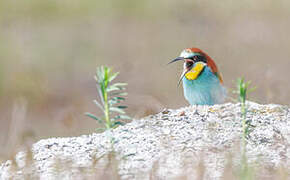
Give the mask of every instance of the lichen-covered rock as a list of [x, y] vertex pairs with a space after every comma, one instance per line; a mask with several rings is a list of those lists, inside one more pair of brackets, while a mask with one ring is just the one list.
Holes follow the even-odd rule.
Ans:
[[[29, 171], [27, 171], [27, 155], [31, 152], [19, 152], [15, 161], [8, 161], [0, 166], [0, 179], [7, 179], [12, 177], [16, 179], [22, 179], [26, 177], [45, 179], [75, 179], [102, 178], [113, 175], [125, 179], [148, 179], [152, 178], [165, 179], [185, 176], [192, 180], [203, 175], [205, 179], [219, 179], [226, 176], [228, 172], [227, 166], [231, 162], [231, 167], [237, 168], [241, 162], [241, 147], [242, 125], [240, 115], [240, 104], [227, 103], [222, 105], [190, 107], [186, 107], [175, 110], [167, 109], [155, 115], [136, 120], [112, 130], [99, 134], [94, 134], [77, 137], [44, 139], [34, 144], [31, 151], [32, 160]], [[261, 105], [251, 102], [247, 102], [248, 111], [247, 120], [251, 123], [246, 147], [248, 162], [260, 168], [259, 178], [271, 176], [271, 172], [263, 171], [263, 168], [270, 169], [284, 168], [285, 173], [289, 175], [290, 159], [290, 116], [288, 107], [279, 105]]]

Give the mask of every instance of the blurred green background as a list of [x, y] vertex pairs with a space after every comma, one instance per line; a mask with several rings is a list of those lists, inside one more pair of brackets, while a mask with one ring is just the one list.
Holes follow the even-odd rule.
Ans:
[[128, 112], [133, 117], [139, 117], [158, 112], [164, 108], [176, 108], [188, 105], [183, 96], [181, 87], [177, 87], [177, 82], [182, 69], [182, 63], [166, 66], [168, 61], [178, 56], [182, 49], [190, 47], [199, 47], [209, 54], [216, 62], [223, 76], [225, 84], [230, 90], [234, 85], [233, 80], [244, 75], [250, 81], [258, 88], [252, 95], [252, 99], [261, 103], [279, 103], [289, 105], [290, 95], [289, 73], [290, 42], [290, 1], [284, 0], [250, 0], [240, 1], [226, 0], [222, 1], [210, 0], [203, 1], [179, 0], [71, 0], [27, 0], [23, 1], [9, 0], [0, 0], [0, 140], [2, 151], [16, 143], [30, 143], [44, 137], [61, 136], [74, 136], [94, 132], [97, 126], [96, 122], [82, 115], [86, 111], [98, 113], [92, 101], [97, 95], [93, 77], [97, 66], [104, 65], [110, 66], [121, 73], [116, 81], [127, 82], [129, 95], [126, 102], [129, 107]]

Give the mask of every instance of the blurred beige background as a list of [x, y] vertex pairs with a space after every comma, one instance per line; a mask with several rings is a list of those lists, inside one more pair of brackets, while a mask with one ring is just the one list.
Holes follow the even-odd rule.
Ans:
[[30, 143], [42, 138], [56, 136], [75, 136], [94, 132], [97, 126], [96, 122], [84, 116], [84, 111], [99, 113], [92, 102], [97, 96], [93, 77], [97, 66], [106, 65], [113, 67], [115, 71], [119, 71], [120, 75], [117, 80], [128, 83], [128, 90], [129, 94], [127, 98], [128, 112], [133, 117], [139, 117], [158, 112], [164, 108], [176, 108], [188, 105], [183, 96], [181, 86], [177, 88], [177, 83], [182, 67], [182, 63], [166, 66], [167, 62], [179, 55], [182, 49], [189, 47], [199, 47], [209, 54], [216, 62], [223, 75], [225, 85], [229, 88], [233, 88], [235, 79], [242, 76], [251, 81], [257, 88], [251, 95], [251, 99], [261, 103], [279, 103], [289, 105], [290, 99], [289, 69], [290, 47], [290, 1], [284, 0], [256, 0], [234, 1], [230, 0], [218, 1], [214, 0], [202, 1], [180, 0], [75, 0], [28, 0], [24, 1], [8, 0], [1, 0], [0, 5], [0, 142], [3, 152], [16, 143]]

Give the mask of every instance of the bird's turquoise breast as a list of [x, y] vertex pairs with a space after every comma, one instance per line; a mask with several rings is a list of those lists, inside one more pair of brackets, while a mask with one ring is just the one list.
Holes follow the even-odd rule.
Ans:
[[220, 82], [217, 76], [213, 74], [209, 68], [205, 67], [203, 71], [199, 77], [197, 79], [193, 80], [188, 80], [185, 76], [183, 79], [184, 96], [191, 105], [211, 105], [216, 104], [223, 103], [224, 100], [226, 95], [226, 91], [225, 89]]

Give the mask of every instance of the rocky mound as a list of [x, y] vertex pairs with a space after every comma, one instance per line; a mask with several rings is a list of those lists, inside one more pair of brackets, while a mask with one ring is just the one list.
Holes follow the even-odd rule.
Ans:
[[[241, 162], [241, 143], [242, 125], [240, 115], [240, 104], [227, 103], [222, 105], [191, 107], [186, 107], [175, 110], [167, 109], [158, 114], [136, 120], [110, 131], [98, 134], [85, 135], [78, 137], [44, 139], [34, 144], [31, 151], [18, 153], [14, 162], [10, 160], [0, 165], [0, 179], [7, 179], [11, 178], [20, 179], [29, 178], [52, 179], [104, 179], [105, 177], [113, 179], [151, 179], [155, 177], [159, 179], [185, 177], [192, 179], [203, 176], [207, 179], [218, 179], [233, 176], [230, 172], [234, 169], [239, 169]], [[246, 148], [248, 161], [255, 169], [259, 169], [259, 177], [271, 177], [275, 169], [283, 169], [289, 176], [290, 158], [290, 115], [288, 107], [279, 105], [261, 105], [251, 102], [247, 102], [248, 108], [247, 120], [251, 122]]]

